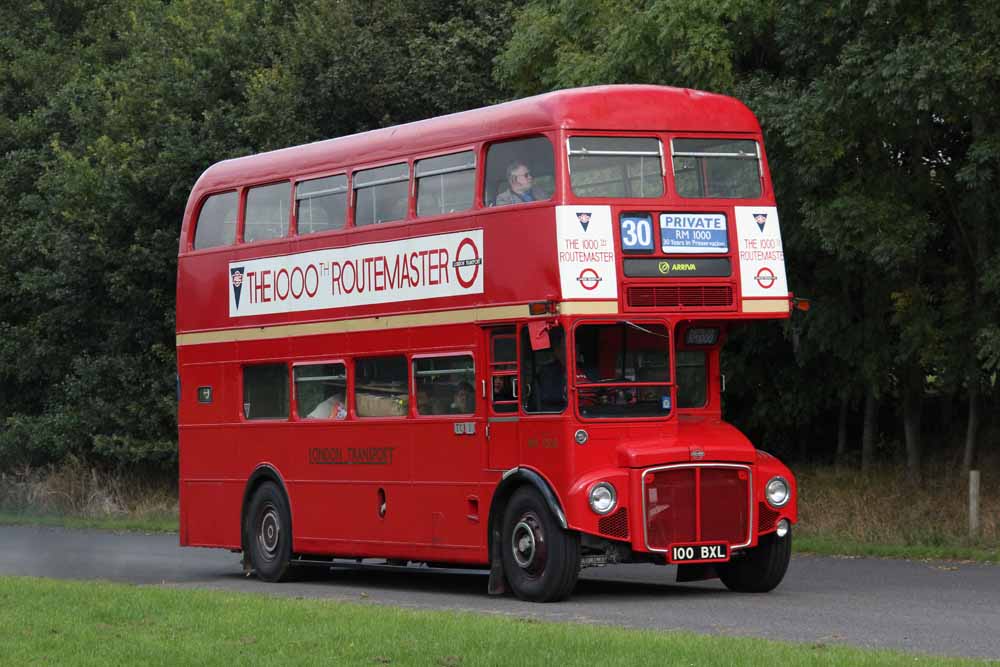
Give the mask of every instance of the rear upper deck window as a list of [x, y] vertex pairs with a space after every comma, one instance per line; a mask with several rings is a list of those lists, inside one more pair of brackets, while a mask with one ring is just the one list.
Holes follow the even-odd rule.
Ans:
[[459, 153], [420, 160], [415, 163], [415, 174], [417, 186], [417, 216], [427, 216], [463, 211], [473, 208], [476, 160], [473, 150]]
[[248, 191], [245, 216], [244, 241], [251, 242], [284, 237], [289, 233], [289, 215], [290, 183], [285, 182], [276, 184], [252, 188]]
[[533, 137], [492, 144], [489, 148], [486, 162], [485, 191], [484, 196], [486, 204], [490, 206], [504, 206], [550, 199], [554, 191], [555, 179], [554, 159], [552, 145], [546, 137]]
[[650, 137], [573, 137], [568, 140], [569, 167], [572, 187], [575, 196], [586, 197], [645, 198], [663, 196], [662, 145], [658, 138]]
[[238, 205], [238, 200], [236, 191], [209, 196], [202, 206], [197, 223], [193, 249], [200, 249], [231, 245], [235, 242]]
[[758, 143], [752, 140], [716, 139], [686, 139], [678, 138], [672, 140], [672, 152], [675, 186], [680, 196], [690, 198], [758, 198], [761, 194], [761, 173]]
[[342, 229], [345, 225], [347, 206], [347, 177], [342, 174], [323, 178], [300, 182], [296, 187], [296, 204], [297, 230], [299, 235], [309, 234], [332, 230]]
[[360, 226], [388, 222], [405, 219], [408, 211], [409, 166], [406, 162], [355, 172], [353, 186], [356, 194], [355, 213], [355, 225]]

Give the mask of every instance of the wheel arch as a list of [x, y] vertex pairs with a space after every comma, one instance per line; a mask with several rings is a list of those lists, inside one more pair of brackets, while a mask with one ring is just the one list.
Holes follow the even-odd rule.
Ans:
[[259, 464], [249, 477], [245, 486], [241, 507], [240, 531], [241, 535], [241, 549], [245, 552], [247, 547], [246, 514], [249, 502], [256, 490], [264, 483], [269, 481], [277, 484], [286, 500], [288, 507], [290, 526], [289, 525], [290, 535], [294, 535], [292, 528], [294, 522], [291, 502], [287, 487], [281, 475], [272, 464]]
[[489, 512], [488, 523], [489, 528], [488, 532], [490, 553], [494, 543], [494, 535], [499, 529], [503, 514], [503, 509], [514, 492], [522, 486], [527, 485], [536, 489], [540, 494], [553, 515], [564, 530], [569, 529], [565, 514], [556, 495], [547, 481], [537, 472], [529, 468], [517, 467], [506, 472], [497, 487], [492, 498]]

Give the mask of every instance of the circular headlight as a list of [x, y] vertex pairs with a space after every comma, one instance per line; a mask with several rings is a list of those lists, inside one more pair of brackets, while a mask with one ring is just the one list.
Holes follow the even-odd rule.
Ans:
[[601, 482], [591, 487], [589, 494], [589, 501], [591, 509], [596, 513], [600, 515], [604, 515], [612, 511], [616, 505], [616, 494], [614, 486], [607, 482]]
[[788, 482], [782, 477], [777, 476], [768, 481], [766, 488], [766, 495], [768, 503], [773, 507], [782, 507], [787, 503], [790, 497], [790, 490]]

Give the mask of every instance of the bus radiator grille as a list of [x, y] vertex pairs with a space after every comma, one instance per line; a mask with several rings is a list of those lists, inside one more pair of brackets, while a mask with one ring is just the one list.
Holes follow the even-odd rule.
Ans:
[[[663, 550], [676, 543], [724, 541], [732, 545], [743, 545], [749, 540], [751, 504], [749, 499], [750, 475], [746, 468], [706, 466], [667, 468], [644, 474], [645, 519], [646, 541], [649, 548]], [[700, 507], [700, 518], [696, 509]]]
[[729, 286], [660, 286], [640, 287], [636, 286], [627, 288], [627, 303], [630, 308], [661, 308], [665, 307], [727, 309], [733, 307], [733, 289]]
[[598, 524], [599, 533], [621, 539], [627, 539], [629, 535], [628, 524], [628, 509], [622, 506], [618, 511], [611, 515], [600, 518]]
[[773, 530], [779, 516], [779, 512], [771, 508], [764, 502], [760, 502], [758, 506], [759, 519], [758, 524], [758, 531], [763, 532]]

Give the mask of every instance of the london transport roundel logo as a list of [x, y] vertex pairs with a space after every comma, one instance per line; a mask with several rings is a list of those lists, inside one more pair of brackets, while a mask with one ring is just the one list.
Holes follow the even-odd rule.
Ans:
[[773, 286], [777, 279], [773, 271], [766, 267], [762, 267], [757, 273], [755, 277], [756, 282], [764, 289], [768, 289]]
[[589, 291], [595, 290], [602, 280], [595, 270], [591, 268], [584, 268], [577, 279], [583, 288]]
[[470, 238], [466, 237], [459, 244], [456, 251], [456, 260], [451, 264], [455, 268], [456, 278], [462, 287], [468, 289], [474, 284], [478, 277], [479, 271], [483, 260], [480, 256], [479, 251], [474, 241]]

